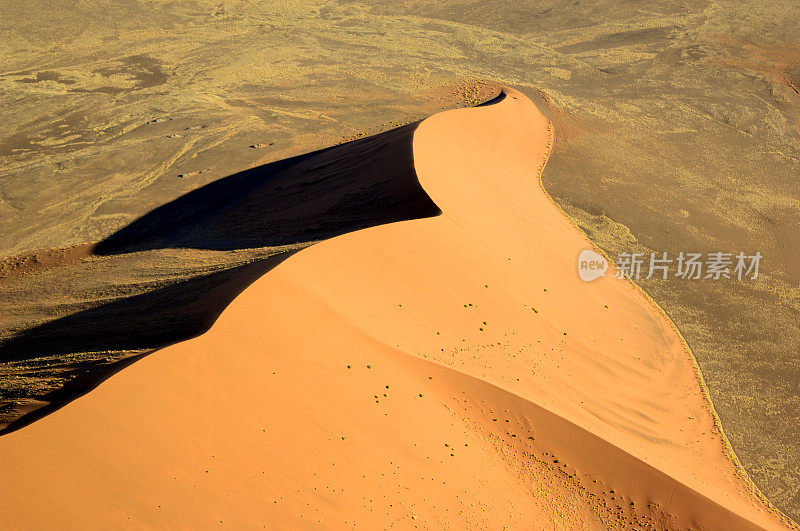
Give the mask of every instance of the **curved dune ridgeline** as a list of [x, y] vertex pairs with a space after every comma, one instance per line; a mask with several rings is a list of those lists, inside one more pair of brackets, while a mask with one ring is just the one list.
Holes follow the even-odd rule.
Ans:
[[[338, 236], [293, 254], [242, 292], [204, 335], [163, 349], [132, 365], [57, 412], [0, 439], [0, 522], [11, 527], [112, 527], [131, 523], [164, 526], [382, 527], [393, 524], [431, 528], [477, 526], [596, 528], [627, 527], [734, 529], [780, 528], [787, 525], [758, 500], [725, 454], [725, 443], [699, 385], [690, 354], [667, 319], [629, 282], [613, 278], [613, 267], [605, 278], [586, 284], [576, 274], [577, 255], [591, 246], [541, 190], [538, 179], [552, 145], [552, 127], [531, 102], [517, 91], [509, 90], [493, 105], [445, 112], [423, 121], [413, 136], [413, 164], [421, 185], [442, 211], [441, 216], [376, 226]], [[396, 154], [390, 135], [373, 153]]]

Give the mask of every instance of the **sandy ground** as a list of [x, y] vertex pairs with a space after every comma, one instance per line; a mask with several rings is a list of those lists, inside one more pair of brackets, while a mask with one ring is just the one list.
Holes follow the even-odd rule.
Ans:
[[[639, 283], [673, 319], [695, 353], [725, 430], [751, 477], [779, 508], [800, 520], [800, 364], [796, 363], [800, 334], [800, 214], [800, 12], [789, 2], [750, 0], [643, 0], [625, 3], [524, 0], [361, 1], [157, 0], [54, 2], [47, 0], [0, 1], [0, 329], [0, 428], [31, 409], [60, 403], [142, 352], [197, 333], [198, 308], [222, 280], [281, 250], [261, 247], [218, 252], [199, 245], [109, 256], [83, 255], [79, 252], [187, 193], [241, 171], [419, 120], [443, 109], [479, 102], [481, 81], [517, 87], [535, 101], [556, 126], [556, 143], [542, 179], [546, 189], [572, 220], [610, 257], [622, 252], [761, 252], [765, 258], [759, 280], [710, 282], [644, 280]], [[160, 338], [134, 333], [146, 328], [125, 317], [156, 301], [153, 321], [164, 323]], [[72, 332], [83, 328], [105, 341], [84, 342]], [[165, 306], [171, 293], [182, 296], [174, 307]]]
[[784, 523], [763, 505], [734, 467], [704, 397], [692, 359], [669, 322], [632, 283], [609, 277], [586, 284], [576, 276], [577, 255], [590, 245], [542, 191], [538, 179], [552, 146], [552, 126], [520, 92], [509, 90], [498, 104], [443, 113], [424, 121], [413, 136], [414, 163], [422, 185], [443, 212], [442, 216], [373, 227], [333, 238], [291, 256], [240, 294], [205, 335], [164, 349], [136, 363], [52, 415], [0, 439], [0, 519], [12, 527], [85, 526], [152, 525], [306, 527], [391, 526], [436, 528], [450, 526], [605, 528], [610, 527], [781, 528]]

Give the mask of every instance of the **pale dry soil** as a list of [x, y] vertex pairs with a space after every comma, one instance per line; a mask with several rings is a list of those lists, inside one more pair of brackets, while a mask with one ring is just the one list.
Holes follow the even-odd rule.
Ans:
[[[511, 84], [532, 97], [556, 125], [556, 146], [544, 175], [544, 185], [566, 212], [606, 252], [759, 251], [766, 256], [757, 282], [653, 281], [640, 283], [675, 321], [695, 353], [728, 437], [749, 474], [774, 503], [796, 519], [800, 514], [800, 398], [798, 270], [800, 193], [798, 11], [784, 2], [601, 2], [590, 5], [570, 2], [280, 2], [85, 2], [67, 5], [35, 0], [9, 0], [0, 5], [0, 252], [5, 259], [0, 287], [0, 334], [7, 340], [55, 319], [117, 303], [132, 309], [129, 298], [163, 289], [189, 292], [178, 283], [193, 278], [208, 289], [220, 283], [205, 276], [257, 261], [282, 250], [271, 245], [246, 249], [164, 248], [101, 257], [67, 251], [63, 260], [41, 251], [97, 242], [161, 205], [203, 185], [242, 170], [419, 119], [441, 109], [479, 101], [492, 91], [473, 90], [477, 81]], [[57, 340], [60, 332], [19, 361], [4, 353], [1, 385], [7, 421], [84, 372], [92, 373], [151, 344], [77, 344]], [[18, 266], [21, 254], [48, 266]], [[101, 310], [93, 326], [114, 327]], [[316, 241], [313, 234], [293, 246]]]

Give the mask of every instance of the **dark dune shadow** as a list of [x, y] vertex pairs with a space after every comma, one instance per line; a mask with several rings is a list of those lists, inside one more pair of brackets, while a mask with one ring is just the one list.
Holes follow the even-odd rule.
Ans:
[[[370, 137], [244, 171], [218, 180], [182, 196], [145, 215], [98, 244], [94, 253], [111, 255], [126, 252], [179, 247], [213, 249], [236, 249], [312, 242], [360, 229], [396, 221], [433, 216], [441, 212], [420, 186], [413, 166], [412, 141], [416, 123]], [[5, 362], [79, 352], [152, 348], [196, 334], [213, 321], [226, 304], [247, 285], [289, 255], [284, 253], [256, 263], [184, 280], [144, 294], [120, 299], [30, 329], [0, 343], [0, 362]]]
[[[164, 248], [191, 248], [226, 250], [312, 242], [376, 225], [437, 215], [442, 213], [420, 186], [413, 165], [412, 142], [418, 122], [370, 137], [240, 172], [210, 183], [152, 211], [99, 243], [93, 251], [100, 256]], [[0, 435], [14, 431], [54, 411], [87, 392], [118, 371], [152, 351], [206, 332], [225, 308], [246, 287], [296, 251], [291, 251], [243, 266], [180, 281], [148, 293], [120, 299], [36, 326], [0, 343], [0, 363], [19, 362], [45, 357], [56, 360], [43, 363], [61, 368], [67, 384], [34, 397], [47, 405], [24, 413], [0, 431]], [[71, 355], [88, 352], [130, 353], [130, 358], [108, 362], [101, 353], [94, 359], [76, 361]]]
[[0, 343], [0, 362], [14, 362], [43, 357], [95, 351], [126, 351], [157, 348], [198, 335], [209, 328], [229, 303], [251, 283], [294, 253], [290, 250], [253, 263], [179, 281], [162, 288], [138, 295], [119, 299], [48, 322], [25, 331]]
[[505, 91], [501, 91], [498, 95], [480, 104], [476, 105], [476, 107], [480, 107], [489, 106], [502, 102], [507, 96]]
[[[24, 332], [0, 344], [0, 362], [21, 361], [46, 356], [64, 356], [66, 382], [63, 386], [36, 397], [47, 405], [23, 414], [0, 431], [0, 436], [17, 430], [45, 416], [95, 388], [109, 377], [155, 350], [199, 335], [208, 330], [231, 301], [257, 279], [298, 251], [288, 251], [253, 263], [178, 282], [161, 289], [108, 303], [49, 322]], [[99, 359], [72, 363], [67, 356], [75, 353], [97, 351], [134, 352], [147, 351], [112, 362]]]
[[94, 250], [99, 256], [162, 248], [190, 248], [225, 250], [284, 245], [324, 239], [363, 228], [398, 221], [438, 215], [440, 211], [420, 186], [413, 168], [412, 139], [418, 122], [370, 137], [246, 170], [218, 180], [182, 196], [154, 210], [98, 243]]

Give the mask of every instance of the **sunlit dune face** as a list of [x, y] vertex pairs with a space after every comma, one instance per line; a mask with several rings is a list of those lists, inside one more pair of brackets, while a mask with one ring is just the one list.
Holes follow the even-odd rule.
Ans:
[[208, 526], [349, 527], [449, 527], [686, 528], [779, 528], [782, 524], [756, 497], [731, 463], [686, 347], [661, 311], [628, 281], [608, 275], [588, 283], [580, 278], [576, 264], [582, 251], [592, 246], [541, 190], [539, 178], [557, 133], [533, 103], [514, 90], [493, 105], [443, 113], [422, 122], [413, 137], [413, 165], [421, 185], [442, 215], [367, 228], [336, 237], [300, 251], [271, 270], [235, 299], [205, 335], [163, 349], [115, 376], [90, 393], [40, 421], [0, 439], [0, 520], [80, 528], [90, 514], [94, 525]]

